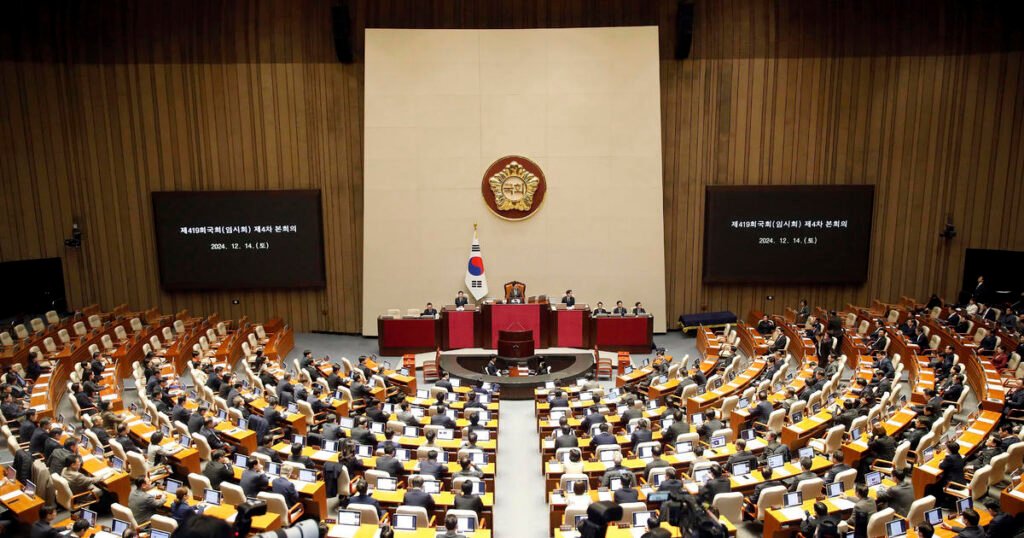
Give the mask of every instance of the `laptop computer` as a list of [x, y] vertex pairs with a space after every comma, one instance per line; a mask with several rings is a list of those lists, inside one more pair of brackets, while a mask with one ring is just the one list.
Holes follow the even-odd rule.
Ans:
[[798, 454], [799, 458], [814, 458], [815, 454], [813, 448], [809, 447], [804, 447], [799, 449]]
[[221, 502], [221, 494], [219, 491], [208, 488], [205, 488], [204, 491], [203, 502], [209, 505], [215, 506], [219, 506]]
[[397, 487], [397, 480], [392, 477], [378, 477], [376, 485], [376, 489], [383, 491], [396, 491]]
[[154, 529], [150, 529], [150, 538], [170, 538], [170, 533], [160, 530]]
[[705, 468], [694, 471], [693, 476], [694, 481], [702, 485], [703, 485], [710, 479], [711, 473], [710, 469]]
[[767, 457], [767, 463], [768, 467], [773, 469], [784, 466], [785, 462], [784, 455], [778, 454], [772, 455]]
[[924, 517], [925, 521], [934, 526], [940, 525], [943, 521], [943, 517], [941, 508], [936, 508], [925, 512]]
[[881, 473], [877, 471], [866, 473], [865, 478], [865, 485], [869, 487], [873, 487], [881, 484], [882, 478]]
[[170, 478], [165, 479], [164, 488], [166, 492], [170, 495], [174, 495], [179, 487], [183, 484], [181, 483], [183, 482]]
[[749, 474], [750, 470], [750, 465], [749, 461], [742, 461], [733, 464], [732, 469], [732, 474], [735, 476], [743, 476]]
[[713, 436], [710, 440], [710, 444], [711, 448], [715, 449], [725, 447], [727, 445], [725, 436]]
[[908, 525], [906, 520], [902, 519], [896, 519], [886, 523], [886, 533], [889, 538], [898, 538], [906, 535], [908, 530]]
[[639, 511], [633, 513], [632, 523], [632, 527], [637, 528], [646, 528], [648, 520], [655, 517], [655, 512], [651, 511]]
[[785, 495], [783, 503], [783, 507], [786, 508], [798, 506], [802, 505], [803, 501], [801, 492], [792, 492]]
[[394, 527], [395, 530], [404, 531], [416, 531], [417, 516], [413, 514], [397, 514], [393, 517]]
[[966, 509], [973, 508], [973, 499], [969, 498], [960, 499], [956, 501], [955, 506], [955, 512], [960, 516]]
[[843, 483], [836, 481], [837, 482], [832, 482], [826, 485], [826, 493], [828, 497], [836, 497], [844, 495]]
[[243, 469], [248, 469], [248, 456], [241, 454], [235, 454], [234, 461], [234, 465]]
[[359, 526], [361, 523], [361, 512], [354, 510], [339, 509], [337, 522], [339, 525], [352, 526]]
[[299, 469], [298, 480], [305, 482], [317, 482], [317, 474], [316, 470], [310, 469]]
[[132, 526], [128, 523], [130, 522], [114, 518], [112, 521], [111, 529], [111, 533], [117, 536], [123, 536], [124, 532]]
[[434, 480], [425, 480], [422, 485], [424, 492], [432, 495], [437, 494], [441, 492], [441, 482]]
[[475, 532], [476, 528], [476, 518], [469, 517], [463, 516], [459, 516], [457, 519], [457, 532]]
[[95, 526], [97, 521], [97, 512], [87, 509], [83, 509], [79, 511], [79, 518], [88, 522], [90, 526]]

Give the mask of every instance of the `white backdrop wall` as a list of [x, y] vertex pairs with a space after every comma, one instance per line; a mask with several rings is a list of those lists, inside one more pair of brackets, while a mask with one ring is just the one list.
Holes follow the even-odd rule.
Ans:
[[[657, 27], [610, 28], [502, 30], [442, 30], [368, 29], [366, 33], [363, 333], [376, 336], [376, 317], [390, 308], [420, 308], [429, 300], [438, 306], [450, 303], [463, 286], [473, 227], [477, 223], [491, 296], [501, 296], [504, 281], [525, 281], [528, 295], [547, 293], [556, 299], [570, 287], [581, 303], [642, 301], [655, 318], [655, 331], [666, 330], [659, 72]], [[508, 222], [490, 212], [481, 196], [481, 180], [489, 164], [505, 155], [522, 155], [536, 162], [546, 174], [547, 192], [540, 210], [526, 221]]]

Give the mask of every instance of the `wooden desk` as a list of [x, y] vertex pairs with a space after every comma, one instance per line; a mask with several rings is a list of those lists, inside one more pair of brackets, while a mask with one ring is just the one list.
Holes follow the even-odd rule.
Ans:
[[[43, 499], [34, 495], [30, 497], [21, 492], [18, 496], [8, 500], [4, 500], [0, 501], [6, 508], [14, 513], [15, 519], [27, 525], [30, 525], [39, 520], [39, 510], [44, 504]], [[8, 481], [0, 487], [0, 496], [6, 495], [12, 492], [21, 490], [22, 484], [18, 481]]]
[[[265, 515], [252, 517], [252, 529], [255, 533], [280, 529], [283, 525], [279, 515], [268, 511]], [[234, 506], [222, 502], [222, 504], [215, 506], [205, 506], [203, 514], [221, 519], [226, 521], [233, 522], [237, 512]], [[164, 494], [164, 508], [169, 510], [175, 500], [175, 496], [168, 494], [159, 488], [155, 488], [154, 491], [158, 491]], [[190, 506], [195, 506], [205, 504], [195, 500], [191, 494], [186, 500]], [[202, 491], [197, 493], [202, 496]], [[194, 495], [198, 492], [190, 492]]]
[[730, 395], [743, 390], [758, 376], [762, 373], [768, 362], [762, 358], [758, 358], [751, 363], [744, 372], [740, 373], [732, 380], [715, 389], [687, 399], [686, 404], [686, 410], [689, 415], [703, 411], [711, 407], [723, 398]]
[[[979, 447], [983, 444], [985, 439], [991, 434], [1000, 418], [1000, 413], [992, 411], [982, 411], [979, 417], [974, 421], [970, 423], [971, 427], [962, 431], [956, 440], [961, 448], [961, 456], [966, 460]], [[913, 469], [912, 480], [916, 497], [920, 498], [924, 496], [926, 487], [937, 482], [941, 474], [939, 466], [946, 454], [944, 447], [936, 447], [937, 449], [931, 461], [917, 464]]]

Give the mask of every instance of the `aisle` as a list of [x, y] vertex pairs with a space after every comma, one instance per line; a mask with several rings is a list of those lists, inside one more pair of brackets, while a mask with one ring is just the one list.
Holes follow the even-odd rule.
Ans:
[[540, 469], [539, 442], [532, 400], [514, 401], [502, 400], [500, 404], [500, 420], [496, 482], [496, 498], [494, 535], [500, 538], [546, 538], [551, 530], [547, 528], [548, 510], [544, 497], [544, 481]]

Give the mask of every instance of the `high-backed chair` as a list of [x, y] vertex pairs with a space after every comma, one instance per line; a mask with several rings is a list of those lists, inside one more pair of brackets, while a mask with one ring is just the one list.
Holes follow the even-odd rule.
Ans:
[[914, 529], [923, 522], [925, 512], [934, 508], [936, 501], [935, 497], [931, 495], [928, 495], [913, 502], [910, 507], [906, 518], [909, 526]]
[[55, 473], [51, 473], [51, 478], [55, 491], [57, 504], [70, 512], [74, 512], [82, 508], [98, 502], [99, 499], [93, 492], [91, 488], [79, 494], [73, 494], [69, 484], [65, 478]]
[[240, 486], [226, 481], [225, 481], [220, 484], [220, 490], [223, 496], [222, 501], [226, 504], [233, 506], [237, 506], [246, 502], [246, 495]]
[[886, 508], [871, 515], [868, 521], [867, 528], [867, 537], [879, 537], [886, 536], [885, 524], [897, 517], [893, 508]]
[[196, 473], [189, 473], [188, 478], [190, 490], [194, 499], [199, 499], [203, 498], [204, 492], [207, 489], [213, 489], [211, 483], [208, 478], [204, 475]]
[[402, 505], [397, 507], [396, 511], [396, 515], [410, 515], [415, 516], [416, 522], [416, 528], [420, 529], [434, 526], [434, 518], [428, 516], [426, 507]]
[[360, 512], [360, 523], [363, 525], [380, 525], [380, 519], [376, 507], [366, 504], [350, 503], [346, 509]]
[[720, 493], [715, 496], [712, 502], [712, 506], [718, 510], [721, 515], [725, 517], [731, 522], [742, 522], [742, 509], [744, 497], [742, 493], [738, 492], [731, 493]]

